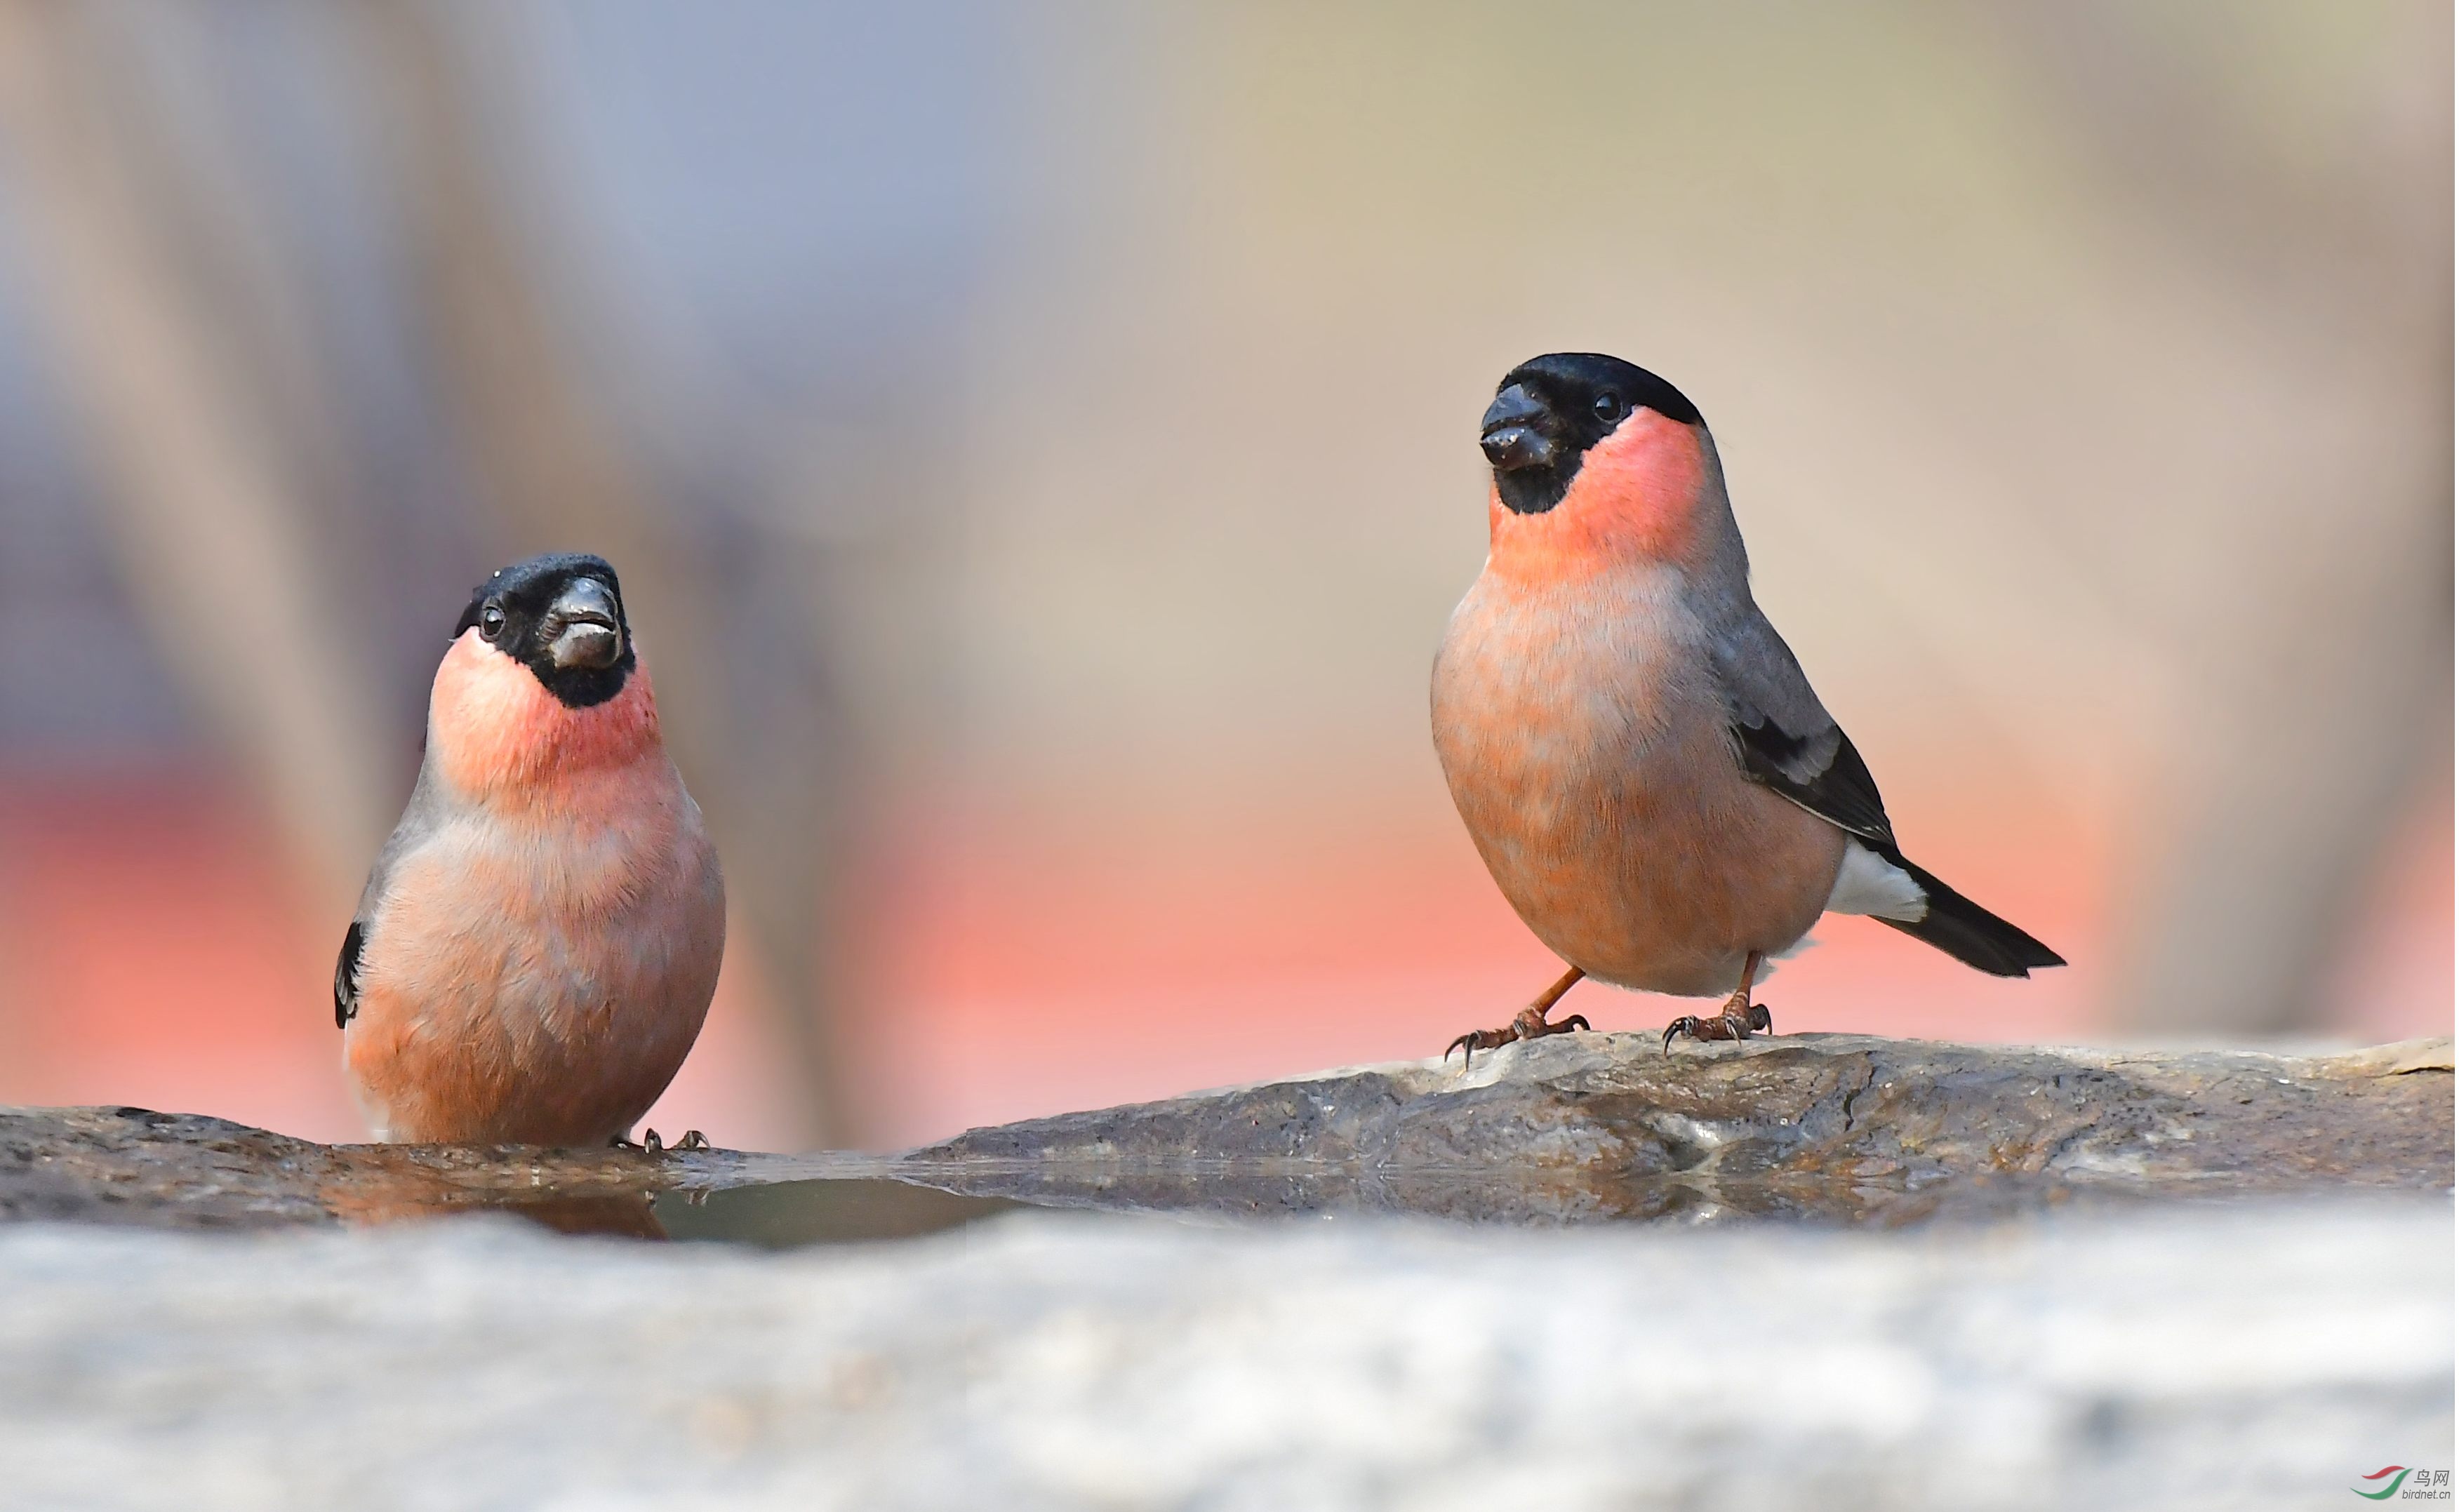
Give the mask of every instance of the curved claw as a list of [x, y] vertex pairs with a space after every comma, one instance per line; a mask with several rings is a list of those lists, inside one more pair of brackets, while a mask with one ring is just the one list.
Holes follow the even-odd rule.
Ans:
[[1443, 1059], [1447, 1060], [1451, 1048], [1462, 1049], [1464, 1069], [1468, 1066], [1477, 1048], [1490, 1049], [1499, 1048], [1524, 1037], [1513, 1028], [1475, 1031], [1461, 1035], [1445, 1050]]
[[1773, 1034], [1772, 1018], [1768, 1009], [1764, 1004], [1750, 1004], [1746, 1011], [1745, 1019], [1752, 1031]]
[[662, 1153], [665, 1147], [658, 1131], [652, 1128], [644, 1131], [641, 1147], [648, 1153], [654, 1154]]
[[1702, 1026], [1698, 1017], [1686, 1015], [1671, 1021], [1665, 1030], [1663, 1040], [1663, 1051], [1669, 1056], [1671, 1040], [1679, 1035], [1695, 1035]]
[[704, 1133], [697, 1129], [690, 1129], [672, 1148], [678, 1152], [686, 1151], [706, 1150], [713, 1147]]
[[1573, 1014], [1550, 1026], [1557, 1031], [1567, 1031], [1574, 1028], [1584, 1031], [1591, 1031], [1591, 1025], [1583, 1015]]

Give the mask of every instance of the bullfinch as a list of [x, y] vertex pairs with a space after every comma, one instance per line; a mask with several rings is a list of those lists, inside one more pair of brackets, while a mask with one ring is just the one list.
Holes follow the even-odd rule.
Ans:
[[546, 555], [500, 570], [473, 591], [432, 683], [424, 760], [404, 816], [378, 856], [342, 944], [332, 990], [347, 1079], [377, 1140], [562, 1145], [620, 1144], [675, 1076], [696, 1040], [715, 989], [725, 942], [725, 885], [699, 810], [663, 748], [651, 680], [634, 643], [615, 569], [593, 555]]
[[1612, 356], [1561, 353], [1537, 357], [1506, 373], [1482, 419], [1482, 449], [1491, 468], [1488, 559], [1451, 619], [1434, 667], [1431, 710], [1436, 749], [1457, 807], [1490, 873], [1524, 922], [1569, 969], [1504, 1028], [1467, 1033], [1451, 1043], [1464, 1053], [1588, 1026], [1581, 1015], [1549, 1023], [1546, 1014], [1582, 976], [1672, 996], [1727, 996], [1718, 1014], [1675, 1018], [1663, 1039], [1741, 1040], [1773, 1025], [1751, 993], [1763, 962], [1798, 943], [1823, 912], [1870, 915], [1992, 976], [2014, 976], [2065, 962], [2042, 942], [1955, 892], [1902, 854], [1869, 768], [1812, 689], [1794, 655], [1755, 603], [1715, 447], [1697, 409], [1667, 380]]

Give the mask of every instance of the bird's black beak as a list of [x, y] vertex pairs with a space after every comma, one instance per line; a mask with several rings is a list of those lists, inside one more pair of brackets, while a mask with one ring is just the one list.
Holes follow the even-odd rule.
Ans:
[[1486, 410], [1482, 425], [1481, 448], [1496, 472], [1550, 466], [1558, 455], [1555, 442], [1540, 428], [1548, 415], [1544, 404], [1523, 385], [1514, 384], [1503, 389]]
[[550, 660], [559, 668], [599, 670], [612, 666], [623, 655], [624, 638], [614, 594], [605, 584], [593, 578], [575, 578], [554, 602], [542, 625]]

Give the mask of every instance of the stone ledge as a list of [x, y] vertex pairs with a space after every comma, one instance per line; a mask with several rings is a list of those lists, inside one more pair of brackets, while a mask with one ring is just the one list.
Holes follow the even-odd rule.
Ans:
[[1815, 1034], [1663, 1052], [1650, 1036], [1579, 1033], [1483, 1054], [1469, 1071], [1431, 1060], [1365, 1067], [972, 1131], [902, 1157], [317, 1144], [214, 1119], [126, 1108], [0, 1109], [0, 1216], [200, 1228], [355, 1223], [485, 1208], [514, 1208], [552, 1227], [654, 1234], [653, 1195], [813, 1178], [888, 1175], [957, 1191], [1063, 1205], [1257, 1212], [1360, 1208], [1503, 1220], [1785, 1217], [1888, 1223], [1959, 1214], [1987, 1216], [2072, 1201], [2291, 1194], [2353, 1187], [2448, 1190], [2453, 1165], [2451, 1044], [2441, 1039], [2336, 1055], [1983, 1046]]
[[[394, 1491], [438, 1504], [787, 1507], [1370, 1506], [2131, 1508], [2322, 1504], [2378, 1464], [2449, 1462], [2451, 1208], [2451, 1144], [2448, 1041], [2329, 1056], [1990, 1048], [1811, 1035], [1662, 1055], [1645, 1037], [1581, 1035], [1482, 1056], [1473, 1071], [1411, 1061], [976, 1131], [905, 1158], [317, 1145], [220, 1121], [123, 1109], [0, 1109], [0, 1217], [85, 1221], [0, 1223], [0, 1467], [11, 1504], [179, 1508], [361, 1505]], [[1753, 1223], [1711, 1233], [1379, 1222], [1233, 1226], [1011, 1212], [935, 1237], [765, 1255], [745, 1246], [575, 1243], [502, 1221], [229, 1235], [129, 1228], [304, 1228], [503, 1207], [563, 1228], [653, 1232], [652, 1193], [881, 1174], [1081, 1206], [1263, 1211], [1353, 1208], [1518, 1219], [1791, 1217], [1876, 1223], [2060, 1207], [2051, 1220], [1873, 1233]], [[2263, 1201], [2356, 1186], [2420, 1190]]]
[[1486, 1217], [1792, 1216], [1889, 1221], [2097, 1197], [2274, 1195], [2343, 1187], [2448, 1189], [2453, 1166], [2451, 1040], [2421, 1040], [2336, 1055], [1969, 1045], [1818, 1033], [1664, 1052], [1652, 1036], [1574, 1033], [1482, 1055], [1469, 1073], [1435, 1060], [1384, 1064], [972, 1131], [910, 1155], [909, 1162], [968, 1190], [1118, 1206], [1171, 1206], [1190, 1152], [1269, 1177], [1248, 1186], [1246, 1206], [1271, 1207], [1276, 1182], [1293, 1206], [1387, 1207]]
[[648, 1202], [659, 1191], [703, 1189], [827, 1175], [874, 1173], [883, 1162], [860, 1156], [778, 1156], [722, 1150], [653, 1155], [631, 1151], [467, 1146], [326, 1145], [214, 1118], [125, 1107], [0, 1107], [0, 1220], [52, 1220], [195, 1228], [237, 1228], [374, 1222], [480, 1209], [515, 1209], [553, 1228], [653, 1233]]

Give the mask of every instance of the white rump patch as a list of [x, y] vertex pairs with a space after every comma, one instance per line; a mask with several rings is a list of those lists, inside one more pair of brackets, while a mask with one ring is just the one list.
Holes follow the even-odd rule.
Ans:
[[1872, 916], [1905, 922], [1918, 922], [1927, 915], [1928, 903], [1925, 894], [1911, 875], [1857, 841], [1848, 839], [1842, 863], [1825, 908], [1827, 912]]

